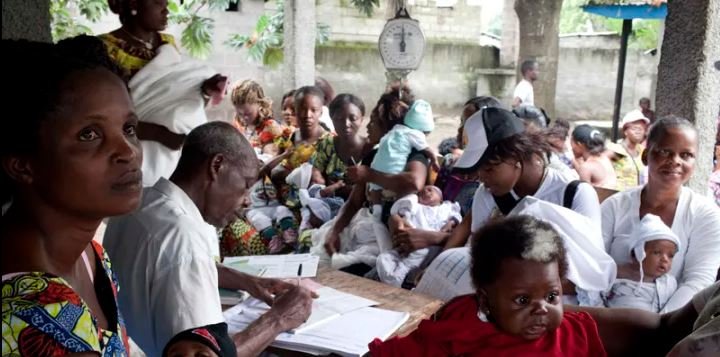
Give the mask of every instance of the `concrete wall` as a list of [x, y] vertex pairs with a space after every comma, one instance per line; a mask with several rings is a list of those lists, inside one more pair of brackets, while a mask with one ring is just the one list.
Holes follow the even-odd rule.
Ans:
[[52, 42], [50, 29], [49, 0], [2, 0], [2, 39], [25, 39], [44, 42]]
[[[605, 36], [569, 36], [561, 37], [556, 100], [556, 109], [558, 117], [574, 120], [611, 120], [612, 116], [619, 56], [619, 36], [615, 35]], [[638, 50], [629, 49], [627, 54], [621, 111], [621, 115], [637, 107], [640, 97], [651, 97], [653, 79], [656, 75], [658, 58]]]
[[[478, 36], [486, 21], [482, 19], [480, 6], [468, 6], [466, 0], [458, 0], [453, 9], [430, 6], [421, 7], [421, 1], [415, 0], [418, 5], [410, 7], [411, 16], [421, 18], [428, 40], [427, 52], [419, 70], [411, 74], [409, 79], [418, 95], [430, 101], [437, 113], [449, 115], [459, 115], [461, 105], [469, 98], [477, 94], [491, 94], [504, 99], [509, 104], [516, 79], [511, 71], [499, 69], [498, 49], [478, 46], [479, 37], [470, 40], [468, 33]], [[360, 96], [369, 108], [385, 88], [385, 73], [375, 44], [384, 23], [385, 8], [376, 9], [374, 17], [368, 19], [350, 5], [337, 0], [319, 0], [317, 8], [318, 21], [331, 24], [331, 42], [316, 49], [316, 74], [330, 80], [337, 93], [350, 92]], [[620, 37], [614, 36], [566, 36], [561, 38], [556, 104], [557, 116], [575, 120], [611, 120]], [[282, 68], [266, 68], [259, 64], [247, 62], [247, 51], [230, 49], [222, 43], [233, 33], [250, 34], [259, 15], [274, 12], [275, 3], [256, 0], [244, 0], [240, 12], [213, 13], [216, 22], [214, 50], [207, 60], [216, 70], [230, 76], [231, 80], [253, 79], [262, 84], [268, 94], [278, 102], [282, 94]], [[631, 49], [627, 59], [623, 107], [622, 114], [635, 107], [639, 97], [651, 95], [651, 83], [656, 73], [657, 58]], [[96, 34], [116, 29], [120, 24], [114, 16], [108, 16], [100, 23], [91, 26]], [[227, 119], [232, 117], [233, 110], [228, 101], [209, 111], [213, 119]], [[452, 31], [461, 23], [477, 25], [476, 27], [464, 25], [462, 31]], [[180, 39], [179, 28], [171, 28], [167, 30]], [[425, 14], [433, 10], [435, 17]]]

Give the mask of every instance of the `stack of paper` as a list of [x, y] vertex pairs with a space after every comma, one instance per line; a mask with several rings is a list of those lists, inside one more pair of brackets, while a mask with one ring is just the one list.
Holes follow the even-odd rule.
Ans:
[[[374, 338], [386, 339], [404, 323], [409, 317], [408, 313], [391, 311], [372, 307], [377, 302], [326, 287], [317, 290], [319, 297], [313, 303], [312, 314], [306, 323], [291, 331], [280, 334], [272, 345], [279, 348], [304, 352], [312, 354], [324, 354], [335, 353], [344, 356], [361, 356], [368, 352], [368, 345]], [[224, 312], [230, 335], [243, 330], [270, 308], [258, 299], [251, 298]]]
[[303, 265], [300, 277], [316, 277], [319, 257], [309, 254], [293, 254], [291, 255], [244, 256], [242, 257], [227, 257], [223, 260], [223, 264], [245, 273], [261, 277], [274, 278], [291, 278], [298, 277], [299, 266]]

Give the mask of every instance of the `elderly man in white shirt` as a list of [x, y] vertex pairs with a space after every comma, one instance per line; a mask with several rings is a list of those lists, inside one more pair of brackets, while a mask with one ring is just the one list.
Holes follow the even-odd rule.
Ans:
[[[278, 280], [256, 278], [218, 264], [219, 248], [216, 227], [224, 227], [247, 203], [247, 190], [257, 180], [258, 164], [251, 145], [230, 123], [212, 122], [198, 127], [187, 136], [178, 166], [169, 180], [162, 178], [153, 186], [144, 189], [142, 205], [132, 214], [111, 219], [108, 225], [104, 241], [120, 283], [119, 305], [127, 323], [128, 333], [148, 356], [160, 356], [173, 344], [180, 342], [177, 335], [199, 327], [210, 326], [206, 331], [216, 331], [219, 324], [221, 333], [212, 338], [232, 356], [236, 350], [238, 356], [255, 356], [270, 344], [279, 333], [298, 326], [309, 317], [311, 306], [311, 293], [304, 289]], [[231, 338], [227, 334], [220, 302], [218, 287], [243, 290], [271, 304], [270, 311], [245, 330]]]
[[534, 106], [534, 91], [533, 84], [537, 79], [539, 75], [539, 66], [537, 61], [533, 60], [525, 60], [521, 66], [521, 72], [523, 79], [517, 84], [513, 94], [512, 107], [515, 108], [522, 105], [529, 105]]

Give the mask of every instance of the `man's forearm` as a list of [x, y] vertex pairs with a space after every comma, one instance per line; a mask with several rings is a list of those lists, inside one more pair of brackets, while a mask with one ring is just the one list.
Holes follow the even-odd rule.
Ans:
[[251, 324], [244, 330], [232, 336], [233, 341], [236, 347], [237, 357], [245, 357], [258, 356], [263, 351], [274, 341], [278, 334], [284, 331], [278, 318], [274, 315], [267, 313]]
[[218, 287], [231, 290], [247, 290], [247, 285], [254, 277], [231, 268], [224, 265], [220, 263], [216, 263], [216, 266], [218, 274]]

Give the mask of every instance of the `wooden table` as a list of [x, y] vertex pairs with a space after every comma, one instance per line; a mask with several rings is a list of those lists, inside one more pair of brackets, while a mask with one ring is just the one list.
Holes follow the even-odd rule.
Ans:
[[443, 301], [407, 290], [399, 288], [339, 271], [324, 268], [320, 268], [315, 279], [320, 284], [339, 290], [379, 302], [376, 307], [389, 310], [408, 312], [410, 315], [408, 321], [399, 328], [393, 336], [404, 336], [415, 330], [421, 321], [429, 317], [443, 305]]

